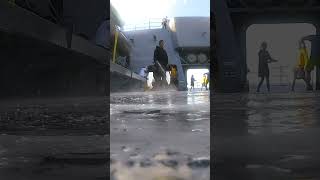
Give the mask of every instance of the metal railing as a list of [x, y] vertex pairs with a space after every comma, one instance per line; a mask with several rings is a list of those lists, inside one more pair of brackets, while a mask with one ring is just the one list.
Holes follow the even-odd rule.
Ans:
[[[273, 78], [279, 78], [279, 86], [288, 86], [290, 84], [289, 79], [290, 79], [289, 76], [290, 72], [289, 70], [289, 66], [285, 65], [287, 66], [282, 65], [277, 67], [271, 67], [275, 69], [273, 72], [275, 72], [272, 75]], [[277, 72], [279, 73], [276, 73]]]
[[130, 24], [123, 26], [123, 31], [134, 31], [138, 30], [153, 29], [158, 29], [162, 28], [162, 24], [163, 20], [159, 18], [152, 18], [148, 20], [148, 22], [137, 24]]
[[[282, 65], [284, 66], [273, 67], [275, 70], [272, 75], [273, 78], [279, 78], [279, 82], [278, 85], [281, 86], [287, 86], [291, 87], [292, 80], [293, 76], [293, 68], [291, 72], [289, 66], [286, 66]], [[311, 74], [311, 85], [314, 86], [315, 82], [315, 71], [312, 71]], [[291, 76], [292, 78], [289, 77]], [[277, 72], [279, 73], [276, 73]]]
[[[293, 71], [290, 71], [290, 66], [286, 65], [282, 65], [278, 66], [271, 66], [269, 67], [270, 71], [270, 77], [269, 77], [272, 85], [279, 86], [289, 86], [290, 84], [291, 77], [293, 76]], [[249, 80], [255, 82], [259, 82], [258, 71], [258, 69], [251, 69], [247, 74], [247, 78], [249, 78]]]

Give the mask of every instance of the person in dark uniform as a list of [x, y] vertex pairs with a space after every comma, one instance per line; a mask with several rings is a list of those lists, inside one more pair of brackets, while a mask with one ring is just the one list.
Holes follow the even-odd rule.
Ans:
[[260, 88], [265, 78], [266, 80], [268, 92], [270, 92], [269, 73], [270, 75], [268, 63], [275, 62], [277, 62], [277, 60], [271, 58], [271, 57], [268, 51], [267, 50], [267, 44], [268, 43], [264, 42], [261, 44], [261, 48], [258, 54], [259, 55], [258, 76], [261, 78], [257, 88], [257, 92], [260, 92]]
[[192, 75], [191, 78], [191, 83], [190, 92], [193, 88], [194, 91], [194, 82], [196, 81], [194, 77], [194, 75]]
[[164, 48], [164, 41], [162, 40], [159, 41], [159, 46], [157, 46], [154, 52], [154, 62], [156, 65], [156, 70], [154, 73], [154, 78], [157, 84], [158, 82], [160, 86], [165, 85], [167, 85], [166, 78], [165, 73], [164, 75], [162, 71], [161, 73], [161, 67], [158, 67], [156, 62], [158, 61], [164, 70], [166, 71], [168, 64], [168, 57], [167, 53]]

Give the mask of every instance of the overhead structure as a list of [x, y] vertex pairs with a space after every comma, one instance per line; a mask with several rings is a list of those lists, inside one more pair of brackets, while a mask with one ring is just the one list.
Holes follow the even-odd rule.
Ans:
[[[27, 6], [24, 1], [5, 1], [0, 1], [0, 34], [1, 38], [0, 45], [2, 47], [0, 72], [1, 76], [0, 80], [1, 86], [0, 95], [5, 97], [14, 96], [55, 96], [60, 95], [64, 96], [85, 95], [103, 95], [108, 94], [109, 84], [107, 70], [109, 63], [109, 52], [107, 49], [97, 46], [92, 42], [95, 38], [97, 28], [102, 21], [109, 18], [108, 3], [101, 1], [98, 3], [89, 3], [86, 1], [71, 0], [65, 1], [56, 1], [52, 4], [47, 0], [36, 0], [28, 1], [32, 6]], [[83, 17], [84, 21], [78, 21]], [[55, 10], [53, 15], [51, 10]], [[76, 8], [73, 4], [77, 4]]]

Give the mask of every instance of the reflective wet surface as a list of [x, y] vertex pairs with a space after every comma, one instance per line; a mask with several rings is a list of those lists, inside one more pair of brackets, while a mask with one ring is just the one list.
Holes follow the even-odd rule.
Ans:
[[192, 180], [190, 179], [206, 180], [210, 179], [210, 112], [209, 93], [206, 91], [201, 92], [157, 92], [137, 93], [115, 94], [111, 94], [110, 138], [111, 150], [111, 178], [115, 180], [165, 179], [170, 180], [177, 179]]
[[105, 98], [58, 98], [38, 99], [34, 98], [30, 99], [4, 100], [0, 102], [0, 180], [7, 180], [66, 180], [75, 179], [84, 180], [92, 179], [97, 180], [104, 180], [108, 178], [108, 159], [109, 140], [108, 131], [109, 126], [108, 117], [108, 106]]
[[213, 97], [211, 106], [213, 113], [212, 119], [214, 131], [214, 137], [210, 139], [213, 146], [212, 152], [214, 160], [213, 178], [221, 180], [228, 179], [240, 179], [255, 180], [274, 179], [278, 180], [289, 179], [320, 179], [320, 146], [318, 138], [320, 134], [320, 95], [316, 93], [273, 93], [269, 94], [265, 93], [255, 94], [217, 94]]

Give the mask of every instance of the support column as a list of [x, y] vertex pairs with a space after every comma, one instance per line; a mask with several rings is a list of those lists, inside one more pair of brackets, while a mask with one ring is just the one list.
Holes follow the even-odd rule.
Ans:
[[[315, 71], [316, 77], [316, 88], [315, 86], [316, 90], [320, 90], [320, 66], [317, 62], [317, 64], [315, 68], [316, 73]], [[319, 37], [320, 31], [320, 25], [318, 24], [314, 25], [316, 26], [316, 33]]]
[[234, 28], [227, 5], [225, 0], [214, 0], [212, 5], [213, 7], [213, 11], [215, 15], [216, 33], [215, 33], [217, 44], [217, 49], [216, 49], [218, 65], [219, 73], [218, 71], [217, 85], [216, 90], [219, 92], [238, 92], [242, 91], [241, 82], [241, 70], [240, 66], [241, 56], [239, 48], [237, 45], [236, 41]]
[[316, 90], [320, 90], [320, 66], [316, 66]]
[[248, 70], [247, 66], [246, 53], [246, 33], [247, 27], [243, 20], [237, 20], [238, 24], [234, 24], [235, 32], [235, 34], [237, 46], [239, 49], [239, 58], [240, 56], [239, 63], [241, 83], [241, 90], [247, 92], [249, 91], [249, 85], [247, 82], [247, 76]]

